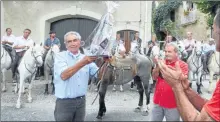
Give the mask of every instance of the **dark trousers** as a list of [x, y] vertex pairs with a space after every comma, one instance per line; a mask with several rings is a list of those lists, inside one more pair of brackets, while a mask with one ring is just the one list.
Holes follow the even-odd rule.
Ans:
[[11, 67], [12, 71], [12, 77], [15, 81], [15, 74], [17, 70], [18, 64], [19, 66], [20, 61], [23, 56], [25, 52], [26, 51], [21, 51], [23, 52], [16, 52], [15, 58], [12, 64], [12, 69]]
[[86, 112], [86, 101], [85, 96], [83, 97], [74, 98], [60, 99], [58, 98], [56, 101], [55, 109], [54, 114], [55, 120], [58, 121], [73, 121], [71, 122], [80, 121], [84, 121]]
[[203, 69], [204, 71], [208, 71], [207, 62], [208, 64], [208, 59], [210, 58], [211, 54], [215, 53], [213, 52], [215, 51], [211, 50], [202, 55]]
[[13, 48], [7, 45], [3, 45], [3, 47], [9, 54], [12, 60], [13, 61], [15, 57], [16, 53], [15, 50], [11, 49]]

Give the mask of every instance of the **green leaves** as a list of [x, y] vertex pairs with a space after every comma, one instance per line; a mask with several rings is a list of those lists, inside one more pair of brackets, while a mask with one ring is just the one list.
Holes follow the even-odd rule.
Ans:
[[167, 32], [172, 34], [172, 31], [176, 29], [175, 28], [174, 24], [170, 19], [170, 12], [178, 8], [182, 3], [182, 1], [178, 0], [167, 0], [165, 1], [160, 3], [159, 5], [154, 12], [153, 19], [153, 23], [154, 31], [156, 34], [158, 39], [161, 40], [162, 37], [161, 37], [160, 33], [161, 31], [165, 33]]
[[197, 9], [198, 9], [203, 13], [208, 14], [206, 20], [208, 26], [211, 27], [213, 25], [213, 21], [215, 13], [218, 7], [219, 9], [220, 7], [220, 1], [211, 1], [205, 0], [201, 0], [199, 1], [198, 1], [193, 2], [197, 4]]

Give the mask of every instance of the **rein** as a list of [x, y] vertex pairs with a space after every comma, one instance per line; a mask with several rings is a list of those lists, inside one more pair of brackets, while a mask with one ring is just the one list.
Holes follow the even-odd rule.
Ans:
[[[201, 67], [202, 67], [202, 62], [201, 65], [197, 67], [198, 66], [194, 63], [197, 62], [198, 62], [198, 60], [194, 62], [193, 59], [194, 56], [198, 57], [197, 56], [195, 49], [194, 47], [193, 53], [192, 57], [193, 56], [191, 60], [193, 64], [196, 68], [196, 74]], [[199, 57], [201, 57], [200, 55]]]
[[26, 70], [30, 73], [31, 73], [31, 79], [36, 72], [37, 70], [36, 67], [37, 69], [36, 63], [39, 63], [37, 60], [38, 57], [41, 56], [42, 58], [42, 55], [37, 55], [36, 57], [34, 56], [33, 49], [32, 47], [31, 56], [33, 56], [34, 57], [36, 64], [35, 62], [34, 68], [34, 72], [32, 72], [27, 68], [27, 65], [29, 65], [25, 63], [25, 59], [24, 62], [24, 63]]
[[[50, 69], [51, 73], [52, 72], [53, 64], [53, 62], [51, 67], [48, 62], [47, 65]], [[52, 51], [50, 52], [52, 56], [52, 61], [54, 61], [54, 57], [53, 54], [54, 54], [52, 50], [52, 47], [50, 50]]]

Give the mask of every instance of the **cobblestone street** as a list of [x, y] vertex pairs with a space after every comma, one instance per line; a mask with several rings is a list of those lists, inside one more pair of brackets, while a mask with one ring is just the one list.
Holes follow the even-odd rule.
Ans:
[[[32, 95], [33, 99], [33, 103], [27, 103], [26, 96], [22, 96], [22, 109], [17, 109], [15, 108], [17, 97], [17, 95], [12, 92], [12, 83], [7, 83], [7, 88], [8, 88], [6, 92], [1, 94], [2, 95], [1, 100], [1, 120], [4, 121], [54, 121], [54, 109], [56, 97], [53, 95], [44, 96], [44, 88], [43, 81], [35, 81], [33, 85]], [[119, 91], [113, 92], [112, 90], [112, 86], [109, 86], [105, 101], [106, 101], [107, 112], [102, 121], [150, 121], [151, 111], [148, 116], [142, 116], [141, 113], [135, 113], [133, 108], [137, 107], [139, 95], [135, 88], [132, 90], [129, 89], [129, 83], [123, 86], [125, 92], [120, 92], [118, 86], [117, 89]], [[97, 92], [94, 91], [94, 86], [88, 91], [87, 95], [86, 118], [87, 121], [97, 121], [96, 117], [98, 113], [98, 98], [92, 106], [91, 104], [95, 97]], [[208, 82], [204, 80], [202, 89], [203, 93], [203, 96], [208, 99], [212, 96], [206, 92], [208, 86]], [[196, 88], [195, 81], [193, 84], [194, 91]], [[151, 109], [152, 107], [152, 94], [151, 96]]]

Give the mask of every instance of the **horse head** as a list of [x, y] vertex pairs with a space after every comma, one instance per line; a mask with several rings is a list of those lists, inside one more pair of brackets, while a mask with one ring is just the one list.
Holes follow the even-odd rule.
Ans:
[[181, 58], [184, 59], [189, 56], [188, 55], [188, 54], [186, 50], [185, 49], [185, 45], [181, 42], [183, 41], [177, 41], [178, 50], [178, 54], [179, 53]]
[[50, 49], [51, 49], [51, 53], [55, 54], [61, 51], [60, 50], [60, 49], [58, 45], [54, 44], [53, 44]]
[[202, 46], [201, 42], [195, 42], [195, 44], [194, 49], [193, 49], [195, 54], [197, 55], [195, 56], [201, 56], [202, 54]]
[[34, 44], [34, 46], [30, 48], [31, 50], [31, 54], [34, 58], [37, 65], [39, 67], [43, 65], [43, 61], [42, 56], [44, 52], [44, 50], [43, 46], [38, 44]]

